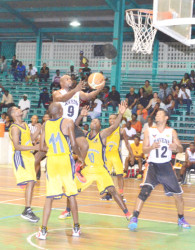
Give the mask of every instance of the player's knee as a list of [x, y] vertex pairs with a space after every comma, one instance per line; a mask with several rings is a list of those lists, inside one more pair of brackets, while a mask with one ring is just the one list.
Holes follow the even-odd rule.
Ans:
[[114, 187], [110, 187], [106, 190], [113, 196], [116, 195], [116, 188]]
[[143, 201], [147, 201], [145, 200], [149, 197], [152, 190], [152, 187], [148, 185], [144, 185], [146, 186], [143, 186], [138, 197], [140, 199]]

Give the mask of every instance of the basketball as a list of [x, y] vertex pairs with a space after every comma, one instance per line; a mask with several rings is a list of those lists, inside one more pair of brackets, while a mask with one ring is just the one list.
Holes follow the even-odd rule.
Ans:
[[105, 79], [103, 74], [96, 72], [97, 73], [93, 73], [89, 76], [88, 81], [89, 86], [93, 89], [97, 89], [101, 87], [104, 82]]

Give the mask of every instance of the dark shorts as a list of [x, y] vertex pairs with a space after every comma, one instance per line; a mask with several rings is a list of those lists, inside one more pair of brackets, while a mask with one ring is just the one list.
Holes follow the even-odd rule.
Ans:
[[81, 137], [85, 137], [85, 135], [83, 131], [80, 127], [75, 125], [75, 137], [77, 138]]
[[172, 166], [169, 162], [165, 163], [149, 163], [149, 164], [145, 171], [143, 183], [140, 186], [149, 185], [154, 189], [158, 184], [162, 184], [164, 188], [166, 196], [173, 196], [173, 194], [179, 194], [183, 193], [183, 191], [180, 186], [178, 182], [177, 178], [172, 168]]
[[195, 169], [195, 164], [193, 164], [187, 169]]

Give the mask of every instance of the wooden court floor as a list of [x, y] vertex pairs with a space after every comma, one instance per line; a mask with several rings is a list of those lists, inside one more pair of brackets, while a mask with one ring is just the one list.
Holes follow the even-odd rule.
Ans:
[[[50, 249], [54, 250], [59, 249], [107, 249], [105, 250], [114, 249], [182, 249], [190, 250], [195, 248], [195, 185], [188, 185], [182, 186], [184, 191], [185, 211], [185, 217], [192, 226], [191, 230], [184, 231], [179, 229], [177, 225], [177, 213], [173, 198], [165, 196], [161, 186], [157, 187], [152, 193], [145, 205], [139, 220], [138, 229], [136, 232], [130, 232], [127, 227], [128, 223], [124, 217], [123, 214], [114, 201], [101, 201], [95, 183], [89, 188], [77, 196], [79, 208], [79, 215], [82, 233], [78, 239], [71, 236], [72, 223], [72, 219], [64, 220], [58, 220], [58, 216], [66, 205], [66, 198], [53, 202], [54, 207], [48, 225], [49, 233], [46, 241], [41, 241], [35, 238], [35, 234], [42, 223], [33, 224], [22, 219], [20, 215], [23, 210], [24, 198], [24, 191], [16, 186], [13, 172], [11, 167], [2, 165], [0, 168], [0, 249]], [[32, 206], [35, 213], [41, 217], [45, 198], [45, 174], [42, 173], [41, 179], [35, 186], [33, 202]], [[127, 200], [127, 207], [132, 212], [135, 200], [139, 192], [139, 187], [140, 181], [133, 179], [125, 179], [125, 196]], [[114, 180], [116, 184], [116, 178]]]

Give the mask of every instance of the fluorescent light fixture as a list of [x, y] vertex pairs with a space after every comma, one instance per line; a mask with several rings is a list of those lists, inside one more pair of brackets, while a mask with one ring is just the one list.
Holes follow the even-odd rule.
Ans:
[[76, 21], [72, 21], [70, 24], [71, 26], [76, 27], [80, 26], [82, 24], [80, 22]]

